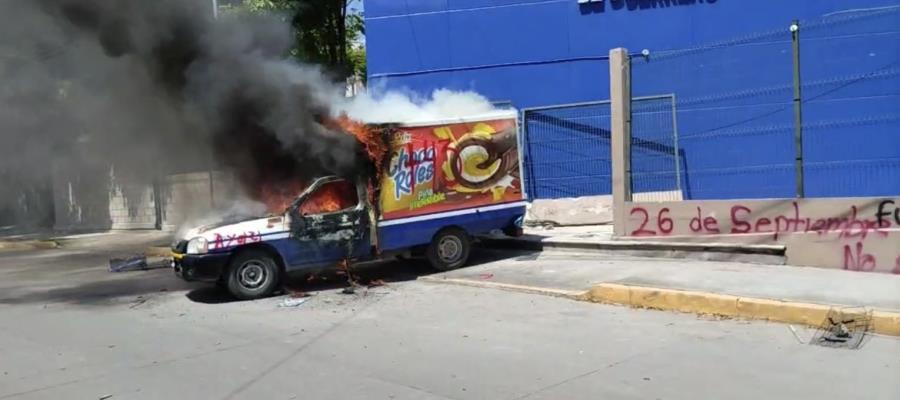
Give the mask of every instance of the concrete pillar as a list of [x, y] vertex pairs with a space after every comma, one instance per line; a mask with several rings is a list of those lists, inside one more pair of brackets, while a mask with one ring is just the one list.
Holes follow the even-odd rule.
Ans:
[[611, 150], [614, 235], [619, 236], [626, 236], [626, 204], [632, 200], [631, 185], [630, 157], [631, 117], [630, 105], [631, 101], [630, 70], [630, 62], [627, 49], [618, 48], [610, 51], [610, 59], [609, 63], [610, 73], [611, 125]]

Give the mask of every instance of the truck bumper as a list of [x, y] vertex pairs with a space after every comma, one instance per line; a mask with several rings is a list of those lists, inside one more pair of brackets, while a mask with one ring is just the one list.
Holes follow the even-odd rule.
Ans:
[[214, 282], [219, 280], [225, 268], [231, 253], [214, 253], [216, 254], [188, 255], [175, 254], [173, 258], [173, 268], [176, 275], [181, 278], [188, 281]]

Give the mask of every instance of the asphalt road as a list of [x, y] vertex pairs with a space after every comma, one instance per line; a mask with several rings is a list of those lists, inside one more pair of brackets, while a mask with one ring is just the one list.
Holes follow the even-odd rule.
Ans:
[[[106, 272], [108, 257], [138, 251], [157, 235], [100, 235], [67, 243], [64, 249], [0, 253], [0, 399], [672, 399], [900, 399], [900, 340], [874, 336], [861, 350], [840, 350], [800, 344], [786, 325], [702, 318], [689, 315], [599, 305], [541, 296], [416, 281], [430, 270], [413, 263], [390, 263], [363, 271], [363, 280], [384, 279], [388, 284], [347, 295], [339, 293], [344, 281], [335, 276], [293, 282], [291, 287], [313, 294], [298, 307], [279, 307], [285, 296], [250, 302], [232, 302], [215, 288], [179, 282], [168, 269], [114, 274]], [[564, 254], [527, 255], [481, 250], [474, 261], [509, 268], [571, 257], [571, 262], [592, 262], [591, 256]], [[813, 332], [801, 329], [799, 335], [809, 337]]]

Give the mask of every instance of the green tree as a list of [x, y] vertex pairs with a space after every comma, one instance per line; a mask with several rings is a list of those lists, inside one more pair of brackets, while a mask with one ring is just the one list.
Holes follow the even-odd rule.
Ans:
[[252, 12], [274, 13], [282, 16], [290, 22], [296, 35], [295, 45], [291, 52], [292, 56], [302, 61], [321, 64], [327, 67], [342, 78], [353, 75], [365, 77], [366, 65], [365, 51], [361, 41], [365, 33], [364, 21], [362, 13], [353, 9], [354, 5], [360, 4], [363, 0], [245, 0], [242, 8]]

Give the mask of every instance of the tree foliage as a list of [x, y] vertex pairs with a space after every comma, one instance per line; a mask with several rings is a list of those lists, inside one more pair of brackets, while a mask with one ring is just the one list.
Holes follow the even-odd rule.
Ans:
[[295, 44], [291, 52], [292, 56], [302, 61], [324, 65], [341, 77], [357, 75], [365, 78], [365, 50], [360, 41], [365, 33], [363, 15], [350, 9], [354, 3], [361, 3], [363, 0], [245, 0], [242, 8], [250, 12], [273, 13], [283, 16], [293, 27], [295, 36]]

